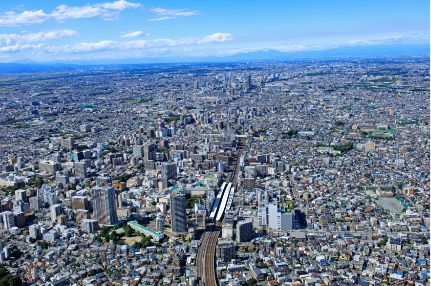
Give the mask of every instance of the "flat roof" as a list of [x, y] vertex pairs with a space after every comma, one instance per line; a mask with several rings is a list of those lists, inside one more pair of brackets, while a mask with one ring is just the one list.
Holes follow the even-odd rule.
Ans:
[[135, 226], [141, 229], [149, 232], [155, 235], [159, 236], [162, 234], [157, 232], [156, 232], [152, 230], [141, 225], [134, 221], [129, 222], [127, 223]]

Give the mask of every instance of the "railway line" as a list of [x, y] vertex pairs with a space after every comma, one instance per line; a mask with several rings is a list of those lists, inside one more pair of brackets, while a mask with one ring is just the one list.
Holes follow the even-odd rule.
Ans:
[[[217, 282], [215, 270], [215, 263], [216, 247], [218, 239], [224, 219], [224, 215], [226, 203], [223, 205], [217, 205], [215, 210], [211, 213], [214, 213], [213, 217], [214, 219], [208, 224], [200, 242], [198, 253], [196, 261], [197, 267], [197, 276], [199, 281], [199, 285], [206, 286], [216, 286]], [[245, 143], [241, 140], [239, 144], [239, 148], [234, 156], [234, 162], [233, 167], [221, 189], [220, 192], [230, 192], [228, 185], [232, 188], [236, 188], [239, 168], [239, 159], [242, 154]], [[214, 215], [219, 213], [218, 217]]]

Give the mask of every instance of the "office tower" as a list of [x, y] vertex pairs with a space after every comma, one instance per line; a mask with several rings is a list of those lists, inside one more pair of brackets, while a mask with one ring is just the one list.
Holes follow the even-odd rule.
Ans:
[[16, 212], [22, 212], [23, 210], [23, 203], [22, 201], [18, 201], [14, 200], [13, 203], [13, 211]]
[[2, 214], [3, 226], [5, 229], [12, 229], [10, 228], [15, 227], [15, 221], [14, 217], [13, 212], [9, 211], [4, 211], [6, 212], [0, 213]]
[[178, 159], [177, 160], [177, 161], [181, 161], [186, 158], [186, 151], [184, 150], [173, 150], [170, 152], [170, 156], [172, 160]]
[[75, 211], [75, 219], [76, 223], [80, 223], [85, 219], [90, 219], [91, 217], [90, 211], [82, 209], [78, 209], [76, 210]]
[[84, 159], [92, 159], [92, 154], [91, 150], [85, 150], [82, 152], [83, 154]]
[[30, 204], [28, 203], [22, 203], [22, 211], [25, 213], [30, 213]]
[[66, 186], [69, 182], [69, 177], [67, 176], [61, 175], [57, 175], [56, 178], [56, 182], [62, 184], [64, 186]]
[[263, 204], [259, 206], [258, 211], [259, 225], [262, 227], [268, 227], [274, 230], [289, 230], [293, 229], [294, 225], [295, 214], [293, 210], [289, 213], [286, 213], [278, 209], [277, 205], [273, 204]]
[[171, 220], [172, 231], [174, 234], [178, 234], [187, 233], [188, 231], [187, 226], [186, 203], [186, 199], [184, 195], [179, 195], [171, 194], [170, 198], [170, 202]]
[[42, 172], [46, 172], [51, 174], [55, 174], [56, 172], [61, 170], [62, 168], [60, 163], [44, 161], [40, 161], [39, 164], [39, 171]]
[[57, 221], [57, 217], [61, 214], [61, 204], [56, 204], [51, 206], [50, 207], [51, 219], [54, 223], [55, 222]]
[[157, 217], [156, 220], [156, 231], [162, 231], [164, 228], [164, 222], [163, 218], [159, 217]]
[[0, 239], [0, 263], [3, 263], [3, 251], [2, 242]]
[[121, 194], [116, 194], [116, 204], [117, 208], [122, 208], [123, 201], [122, 198]]
[[252, 84], [251, 83], [251, 76], [250, 74], [246, 74], [245, 77], [245, 87], [247, 88], [251, 88]]
[[36, 224], [29, 226], [29, 233], [30, 237], [35, 238], [33, 239], [37, 239], [41, 237], [42, 236], [41, 233], [41, 226]]
[[22, 190], [20, 189], [15, 191], [15, 196], [16, 200], [21, 201], [27, 203], [28, 203], [27, 194], [26, 190]]
[[243, 179], [244, 183], [244, 189], [249, 190], [253, 190], [255, 186], [255, 179], [253, 178], [245, 178]]
[[172, 179], [176, 179], [177, 175], [177, 167], [175, 163], [168, 163], [164, 162], [166, 163], [162, 163], [162, 168], [161, 173], [162, 177], [166, 178], [168, 180]]
[[86, 178], [87, 176], [87, 164], [84, 162], [74, 162], [75, 176], [82, 177], [82, 178]]
[[156, 148], [155, 144], [148, 143], [143, 145], [144, 161], [148, 161], [150, 160], [155, 161], [156, 159]]
[[253, 225], [252, 221], [246, 221], [241, 221], [237, 223], [236, 230], [236, 240], [242, 242], [248, 241], [252, 239], [253, 239]]
[[69, 149], [72, 149], [75, 145], [75, 139], [70, 137], [68, 138], [62, 138], [61, 140], [61, 144], [63, 148], [71, 150]]
[[57, 223], [65, 226], [68, 226], [68, 220], [67, 216], [63, 215], [59, 215], [57, 218]]
[[115, 191], [113, 187], [96, 187], [91, 190], [92, 194], [93, 218], [97, 220], [100, 225], [110, 225], [114, 224], [117, 220], [116, 208], [115, 195]]
[[24, 212], [19, 212], [21, 211], [15, 212], [15, 211], [13, 212], [15, 224], [16, 227], [21, 228], [25, 226], [26, 224], [26, 220]]
[[88, 198], [85, 196], [73, 196], [71, 201], [72, 203], [72, 209], [77, 210], [75, 209], [79, 209], [88, 210], [89, 209]]
[[205, 228], [206, 224], [206, 210], [199, 210], [197, 211], [196, 212], [196, 225], [199, 227]]
[[224, 162], [220, 162], [218, 165], [218, 170], [223, 173], [225, 172], [227, 168], [227, 164]]
[[234, 243], [228, 241], [226, 242], [222, 242], [217, 244], [216, 249], [216, 258], [227, 262], [228, 261], [235, 258], [235, 249], [236, 247]]
[[82, 231], [89, 233], [94, 232], [99, 230], [99, 224], [98, 220], [88, 219], [83, 219], [81, 223], [81, 227]]
[[85, 133], [87, 132], [91, 132], [91, 128], [94, 126], [87, 124], [83, 124], [81, 125], [80, 126], [80, 132]]
[[73, 160], [74, 158], [75, 162], [79, 162], [80, 160], [84, 159], [84, 155], [82, 151], [75, 151], [73, 154]]
[[46, 196], [46, 202], [47, 202], [49, 206], [51, 206], [55, 205], [57, 200], [56, 199], [56, 194], [54, 193], [47, 193]]
[[144, 155], [144, 150], [143, 146], [139, 145], [134, 145], [133, 148], [133, 155], [138, 158], [142, 158]]
[[197, 81], [195, 81], [194, 84], [194, 89], [198, 89], [199, 87], [199, 85]]

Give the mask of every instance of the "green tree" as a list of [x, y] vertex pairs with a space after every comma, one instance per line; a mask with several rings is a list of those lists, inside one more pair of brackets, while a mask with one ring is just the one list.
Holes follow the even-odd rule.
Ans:
[[25, 285], [21, 279], [19, 275], [14, 275], [8, 274], [5, 268], [4, 267], [0, 267], [0, 286], [23, 286]]
[[45, 241], [39, 241], [37, 244], [43, 249], [48, 249], [49, 245], [49, 243]]
[[246, 286], [256, 286], [257, 284], [257, 280], [253, 278], [252, 278], [248, 280], [244, 283], [245, 285]]
[[129, 237], [132, 236], [132, 231], [133, 233], [132, 227], [131, 229], [130, 225], [126, 225], [124, 228], [125, 234], [125, 236]]

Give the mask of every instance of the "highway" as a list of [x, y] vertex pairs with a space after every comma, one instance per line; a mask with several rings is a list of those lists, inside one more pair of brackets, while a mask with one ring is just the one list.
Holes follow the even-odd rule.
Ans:
[[[205, 231], [201, 239], [196, 260], [197, 270], [197, 277], [200, 285], [205, 286], [216, 286], [217, 282], [215, 268], [215, 264], [216, 246], [223, 222], [224, 222], [224, 214], [220, 220], [208, 223]], [[233, 168], [226, 179], [226, 183], [232, 182], [232, 186], [236, 188], [239, 168], [239, 158], [241, 157], [245, 143], [241, 138], [240, 140], [238, 148], [233, 158]]]

